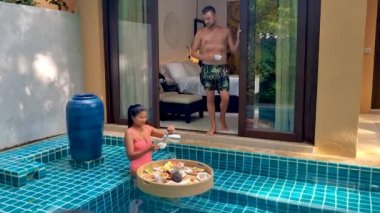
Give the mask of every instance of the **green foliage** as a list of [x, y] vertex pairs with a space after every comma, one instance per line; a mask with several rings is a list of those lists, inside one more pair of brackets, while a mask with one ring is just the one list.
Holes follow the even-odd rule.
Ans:
[[[0, 0], [0, 2], [12, 3], [31, 6], [36, 6], [38, 3], [35, 2], [35, 0]], [[68, 6], [65, 0], [44, 0], [50, 4], [55, 5], [57, 6], [59, 10], [65, 9], [63, 10], [68, 10]]]
[[277, 1], [269, 0], [256, 0], [256, 35], [254, 36], [259, 36], [260, 33], [272, 33], [272, 34], [276, 32], [278, 28], [278, 6]]
[[[248, 96], [249, 104], [261, 103], [274, 104], [276, 100], [276, 55], [279, 54], [276, 49], [277, 41], [273, 36], [285, 34], [290, 37], [296, 35], [297, 23], [296, 14], [297, 0], [249, 0], [249, 25], [248, 32], [249, 40], [247, 72], [248, 88]], [[254, 95], [255, 81], [255, 76], [260, 76], [260, 90], [259, 94]], [[290, 47], [294, 47], [296, 45], [291, 42]], [[292, 50], [289, 54], [293, 54]]]
[[274, 104], [276, 95], [275, 85], [276, 79], [275, 69], [276, 65], [276, 41], [273, 37], [269, 39], [262, 39], [259, 45], [260, 51], [260, 59], [257, 64], [256, 68], [256, 72], [260, 74], [260, 84], [259, 103], [263, 103]]
[[12, 3], [31, 6], [36, 6], [37, 4], [38, 3], [34, 2], [34, 0], [0, 0], [0, 2]]
[[[249, 10], [251, 15], [255, 14], [255, 17], [251, 17], [249, 21], [249, 29], [250, 47], [248, 51], [248, 55], [249, 59], [247, 76], [248, 84], [248, 88], [249, 104], [254, 104], [255, 102], [273, 104], [275, 103], [276, 93], [275, 87], [276, 77], [275, 73], [276, 61], [276, 40], [272, 36], [278, 31], [279, 25], [279, 9], [277, 1], [269, 0], [251, 0]], [[255, 76], [260, 76], [260, 91], [257, 98], [254, 96], [255, 80]], [[270, 38], [260, 38], [263, 36], [265, 37], [270, 34]]]
[[56, 5], [58, 8], [58, 10], [62, 10], [63, 7], [66, 10], [68, 10], [68, 6], [65, 0], [44, 0], [50, 4]]

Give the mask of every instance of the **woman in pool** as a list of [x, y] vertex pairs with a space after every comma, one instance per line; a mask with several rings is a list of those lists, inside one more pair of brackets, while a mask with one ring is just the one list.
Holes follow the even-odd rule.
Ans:
[[[126, 150], [127, 156], [130, 161], [130, 171], [131, 175], [135, 176], [138, 168], [144, 164], [152, 161], [152, 152], [158, 150], [158, 146], [152, 143], [151, 135], [152, 136], [160, 138], [164, 136], [165, 132], [146, 124], [147, 118], [147, 112], [143, 106], [139, 104], [131, 105], [128, 110], [128, 129], [126, 130], [124, 139]], [[174, 131], [174, 126], [169, 125], [167, 129], [167, 133], [171, 135]]]

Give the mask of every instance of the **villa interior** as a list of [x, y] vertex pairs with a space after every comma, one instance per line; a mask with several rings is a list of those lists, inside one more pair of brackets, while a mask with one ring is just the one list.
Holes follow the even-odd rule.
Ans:
[[[201, 131], [207, 131], [210, 127], [210, 122], [207, 110], [205, 92], [199, 80], [200, 67], [197, 60], [191, 59], [187, 47], [191, 45], [195, 32], [204, 25], [201, 20], [202, 16], [201, 10], [208, 5], [213, 6], [216, 10], [217, 24], [229, 28], [235, 36], [240, 23], [239, 1], [217, 0], [169, 1], [161, 0], [157, 2], [159, 7], [158, 13], [159, 19], [159, 53], [160, 75], [161, 93], [177, 92], [183, 94], [179, 99], [193, 98], [189, 95], [198, 96], [200, 100], [199, 109], [204, 111], [204, 117], [199, 115], [199, 110], [192, 110], [190, 120], [186, 123], [183, 113], [173, 113], [170, 109], [166, 110], [165, 107], [170, 107], [169, 103], [165, 105], [160, 105], [161, 111], [165, 110], [169, 115], [160, 114], [160, 126], [165, 127], [170, 124], [175, 125], [177, 129]], [[229, 131], [223, 131], [218, 128], [219, 108], [220, 98], [216, 92], [216, 106], [217, 132], [221, 132], [229, 134], [238, 134], [239, 76], [239, 56], [229, 54], [228, 64], [230, 67], [230, 101], [226, 121], [229, 126]], [[167, 100], [164, 94], [160, 94], [161, 99]], [[186, 11], [182, 8], [188, 8]]]
[[[207, 131], [210, 125], [205, 101], [204, 92], [199, 80], [199, 66], [189, 58], [189, 52], [186, 47], [190, 45], [193, 39], [195, 31], [203, 25], [199, 21], [202, 17], [201, 11], [204, 6], [211, 5], [215, 7], [217, 12], [217, 23], [223, 26], [227, 26], [235, 33], [240, 24], [240, 1], [224, 0], [202, 0], [182, 1], [160, 0], [158, 4], [159, 28], [159, 62], [160, 68], [159, 72], [166, 78], [166, 84], [161, 92], [174, 91], [185, 94], [190, 94], [202, 96], [204, 116], [200, 116], [197, 111], [191, 114], [190, 122], [186, 122], [184, 116], [169, 116], [164, 119], [161, 117], [160, 126], [165, 127], [169, 124], [173, 124], [179, 129], [201, 131]], [[380, 105], [379, 85], [380, 80], [379, 67], [379, 54], [374, 54], [374, 51], [379, 51], [380, 42], [378, 40], [375, 47], [374, 31], [376, 31], [376, 16], [372, 9], [368, 13], [366, 24], [366, 29], [363, 71], [361, 109], [361, 113], [376, 112]], [[218, 131], [229, 134], [238, 134], [239, 84], [239, 55], [231, 55], [228, 62], [231, 68], [231, 97], [230, 104], [227, 115], [227, 122], [230, 128], [229, 131]], [[261, 127], [267, 125], [266, 123], [260, 123]], [[216, 108], [218, 108], [219, 103], [217, 99]], [[371, 0], [368, 4], [373, 4]]]

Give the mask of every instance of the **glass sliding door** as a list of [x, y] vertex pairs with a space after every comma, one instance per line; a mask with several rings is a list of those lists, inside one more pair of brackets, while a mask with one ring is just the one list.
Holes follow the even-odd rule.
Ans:
[[120, 91], [120, 114], [121, 118], [127, 118], [128, 107], [133, 104], [141, 104], [148, 109], [149, 115], [153, 115], [152, 108], [153, 108], [151, 87], [152, 77], [152, 66], [151, 55], [152, 51], [151, 44], [151, 25], [147, 19], [147, 0], [119, 0], [119, 23], [118, 21], [119, 53]]
[[157, 47], [157, 42], [154, 42], [156, 38], [156, 21], [155, 17], [157, 10], [156, 1], [140, 0], [118, 0], [116, 1], [107, 1], [108, 13], [104, 15], [108, 16], [109, 55], [109, 65], [110, 71], [112, 106], [110, 110], [112, 111], [111, 115], [115, 123], [126, 124], [128, 115], [128, 106], [135, 104], [142, 104], [148, 111], [149, 119], [153, 124], [157, 124], [157, 112], [156, 97], [153, 95], [156, 90], [154, 89], [157, 84], [153, 79], [158, 79], [155, 67], [157, 63], [157, 54], [155, 54]]
[[[239, 59], [239, 136], [290, 141], [313, 141], [314, 135], [318, 61], [320, 6], [321, 0], [240, 0], [240, 25], [242, 29]], [[142, 0], [121, 0], [109, 1], [103, 0], [103, 7], [107, 93], [107, 114], [109, 123], [127, 124], [127, 110], [129, 105], [138, 103], [142, 104], [148, 109], [151, 123], [158, 126], [159, 122], [159, 115], [158, 108], [159, 98], [156, 94], [158, 90], [158, 55], [158, 1]]]
[[244, 115], [240, 125], [241, 130], [240, 133], [247, 136], [296, 141], [302, 137], [303, 90], [306, 20], [306, 0], [246, 0], [241, 2], [245, 4], [242, 8], [247, 8], [242, 15], [242, 20], [245, 20], [245, 39], [246, 45], [242, 45], [244, 54], [242, 61], [244, 65], [244, 69], [240, 77], [243, 79], [241, 87], [242, 91], [240, 115]]

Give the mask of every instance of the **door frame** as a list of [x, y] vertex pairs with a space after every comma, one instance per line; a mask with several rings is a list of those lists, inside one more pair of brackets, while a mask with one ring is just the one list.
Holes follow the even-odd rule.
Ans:
[[[239, 113], [238, 136], [300, 142], [306, 141], [314, 143], [316, 112], [317, 83], [318, 67], [319, 37], [321, 0], [299, 0], [301, 7], [306, 9], [301, 10], [298, 14], [299, 20], [304, 20], [302, 26], [298, 25], [298, 29], [301, 34], [297, 38], [300, 44], [297, 48], [297, 57], [301, 57], [302, 61], [297, 60], [297, 69], [299, 73], [296, 78], [296, 87], [301, 93], [297, 95], [295, 105], [296, 109], [295, 130], [293, 134], [273, 132], [255, 131], [246, 131], [246, 102], [245, 98], [247, 94], [246, 87], [247, 80], [246, 79], [248, 37], [247, 33], [248, 21], [248, 6], [249, 0], [240, 0], [240, 19], [242, 31], [241, 36], [240, 52]], [[103, 0], [104, 49], [105, 55], [106, 83], [107, 103], [107, 115], [109, 123], [126, 124], [127, 120], [120, 117], [120, 93], [118, 43], [118, 1], [111, 1]], [[147, 1], [149, 5], [148, 19], [151, 24], [152, 30], [152, 75], [152, 79], [158, 79], [159, 60], [158, 15], [158, 1]], [[159, 81], [152, 81], [152, 86], [151, 91], [153, 95], [153, 120], [151, 124], [158, 127], [160, 123], [159, 114], [159, 96], [156, 94], [159, 89]]]
[[380, 6], [380, 2], [378, 2], [377, 11], [376, 31], [375, 38], [374, 58], [373, 79], [372, 89], [371, 108], [374, 109], [380, 109], [380, 54]]
[[[297, 71], [296, 78], [295, 116], [294, 123], [294, 133], [285, 133], [270, 131], [246, 130], [247, 81], [246, 77], [247, 73], [248, 35], [249, 4], [249, 0], [240, 0], [240, 17], [242, 30], [241, 37], [240, 53], [239, 100], [239, 136], [278, 140], [286, 141], [303, 142], [305, 141], [314, 143], [315, 128], [317, 84], [318, 61], [319, 43], [319, 35], [320, 13], [321, 4], [320, 0], [299, 0], [297, 27], [297, 63], [296, 67]], [[254, 15], [252, 21], [255, 22]]]
[[[118, 22], [119, 9], [118, 11], [119, 0], [115, 0], [111, 1], [103, 0], [103, 23], [104, 45], [105, 69], [106, 88], [107, 100], [107, 122], [126, 125], [127, 123], [127, 119], [121, 117], [120, 110], [120, 78], [119, 69]], [[150, 58], [152, 67], [152, 83], [150, 87], [150, 90], [152, 98], [153, 120], [148, 123], [159, 128], [159, 98], [156, 93], [159, 89], [158, 81], [153, 80], [158, 78], [159, 57], [158, 55], [159, 51], [158, 28], [158, 1], [147, 1], [148, 5], [147, 19], [151, 26], [151, 49], [152, 53]]]

